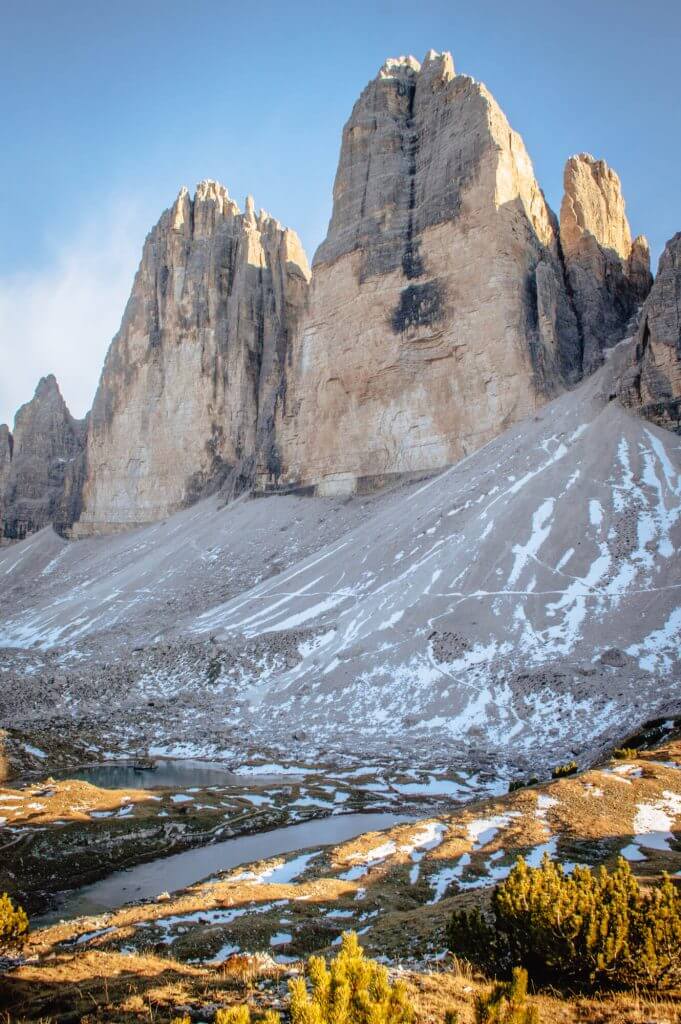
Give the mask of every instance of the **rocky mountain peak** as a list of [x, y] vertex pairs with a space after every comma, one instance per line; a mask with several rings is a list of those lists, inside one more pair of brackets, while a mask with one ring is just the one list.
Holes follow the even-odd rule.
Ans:
[[377, 80], [388, 79], [399, 81], [410, 81], [420, 70], [421, 66], [419, 62], [415, 57], [403, 55], [395, 58], [388, 58], [380, 68], [377, 76]]
[[583, 371], [589, 373], [602, 362], [604, 350], [621, 340], [631, 319], [651, 287], [649, 247], [643, 235], [632, 242], [619, 176], [603, 161], [583, 152], [567, 160], [564, 176], [564, 193], [560, 217], [560, 238], [583, 341]]
[[54, 375], [50, 374], [40, 379], [32, 399], [17, 411], [12, 435], [4, 425], [0, 430], [0, 506], [2, 518], [0, 537], [19, 539], [51, 522], [61, 529], [70, 526], [79, 511], [78, 497], [86, 423], [73, 418], [69, 412]]
[[10, 473], [13, 448], [13, 437], [7, 424], [0, 424], [0, 543], [4, 535], [4, 517], [5, 495], [7, 485], [7, 481]]
[[454, 78], [456, 73], [452, 56], [450, 52], [438, 52], [431, 48], [426, 55], [420, 68], [419, 81], [419, 88], [423, 88], [428, 83], [434, 87], [437, 82], [445, 83]]
[[224, 186], [210, 179], [198, 183], [193, 199], [185, 187], [149, 235], [120, 330], [111, 345], [93, 407], [88, 443], [82, 515], [74, 533], [80, 536], [157, 519], [219, 487], [236, 493], [251, 482], [258, 460], [265, 467], [278, 464], [272, 426], [289, 340], [306, 297], [310, 269], [297, 236], [263, 212], [256, 218], [254, 200], [249, 196], [243, 215]]
[[38, 399], [43, 400], [52, 400], [65, 405], [61, 392], [54, 374], [48, 374], [40, 379], [36, 387], [34, 394], [34, 400]]
[[[215, 489], [231, 495], [243, 489], [309, 489], [332, 494], [379, 486], [388, 479], [437, 470], [456, 462], [596, 368], [608, 347], [636, 328], [636, 317], [651, 285], [649, 248], [643, 235], [632, 240], [619, 177], [604, 161], [582, 152], [567, 160], [560, 223], [547, 204], [524, 144], [485, 85], [456, 72], [451, 54], [429, 49], [421, 63], [412, 56], [390, 57], [361, 92], [344, 127], [328, 232], [314, 256], [312, 276], [299, 238], [247, 196], [243, 213], [222, 183], [206, 178], [191, 192], [185, 185], [148, 236], [121, 327], [109, 350], [89, 423], [81, 510], [76, 483], [63, 482], [70, 509], [82, 511], [74, 533], [81, 535], [157, 520]], [[31, 429], [16, 431], [12, 458], [9, 429], [0, 439], [0, 473], [14, 477], [17, 454], [41, 434], [42, 415], [31, 414]], [[41, 381], [35, 400], [62, 424], [70, 421], [55, 379]], [[677, 386], [650, 386], [643, 405]], [[648, 365], [668, 351], [646, 343]], [[648, 315], [652, 340], [656, 313], [652, 303]]]
[[641, 411], [645, 416], [662, 426], [681, 432], [681, 233], [677, 233], [668, 242], [660, 259], [657, 276], [643, 308], [630, 366], [623, 373], [619, 389], [620, 398], [628, 405]]
[[560, 262], [555, 218], [547, 206], [523, 144], [484, 85], [455, 72], [451, 54], [430, 51], [422, 64], [405, 57], [388, 61], [357, 99], [344, 129], [328, 235], [315, 254], [309, 307], [292, 349], [284, 420], [281, 425], [285, 483], [312, 484], [334, 494], [393, 475], [430, 470], [450, 464], [498, 432], [502, 425], [524, 416], [580, 373], [581, 345]]
[[584, 235], [591, 234], [601, 246], [613, 251], [623, 260], [628, 260], [631, 251], [632, 241], [619, 175], [603, 160], [595, 158], [586, 152], [568, 158], [564, 172], [564, 195], [561, 210], [561, 223], [562, 243], [566, 253], [577, 247]]

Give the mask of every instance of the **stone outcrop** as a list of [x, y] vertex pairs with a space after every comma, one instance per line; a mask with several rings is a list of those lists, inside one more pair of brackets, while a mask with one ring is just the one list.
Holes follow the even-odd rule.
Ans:
[[290, 337], [306, 297], [309, 275], [307, 261], [297, 236], [263, 211], [256, 215], [250, 197], [242, 214], [223, 186], [209, 180], [199, 184], [193, 200], [185, 187], [148, 236], [122, 324], [109, 349], [91, 414], [81, 518], [73, 532], [77, 535], [122, 528], [158, 519], [220, 486], [235, 492], [250, 483], [259, 464], [262, 472], [277, 471], [279, 458], [274, 435], [275, 409], [282, 390], [283, 369]]
[[429, 471], [450, 465], [538, 407], [581, 373], [581, 346], [559, 256], [556, 221], [537, 185], [526, 149], [485, 87], [467, 76], [455, 74], [451, 56], [430, 51], [422, 66], [412, 57], [389, 60], [360, 96], [344, 129], [328, 236], [315, 255], [308, 310], [294, 341], [288, 365], [286, 395], [277, 412], [283, 470], [279, 477], [260, 478], [261, 487], [314, 485], [320, 493], [342, 493], [377, 484], [394, 475]]
[[13, 438], [8, 426], [5, 424], [0, 424], [0, 543], [4, 535], [4, 497], [11, 466], [13, 443]]
[[681, 233], [677, 233], [667, 244], [661, 257], [655, 282], [643, 307], [631, 363], [622, 375], [619, 385], [619, 396], [625, 404], [639, 410], [643, 415], [660, 425], [681, 433]]
[[579, 154], [568, 159], [564, 174], [564, 193], [560, 217], [560, 238], [569, 282], [583, 340], [583, 373], [590, 373], [602, 363], [604, 350], [619, 342], [624, 336], [628, 324], [649, 292], [652, 281], [648, 242], [642, 235], [632, 240], [618, 176], [606, 163], [587, 154]]
[[11, 436], [6, 426], [0, 427], [0, 475], [2, 518], [2, 536], [8, 540], [20, 539], [52, 522], [59, 532], [67, 529], [79, 513], [79, 484], [85, 440], [86, 421], [75, 420], [69, 413], [54, 376], [50, 375], [41, 379], [31, 400], [18, 410]]

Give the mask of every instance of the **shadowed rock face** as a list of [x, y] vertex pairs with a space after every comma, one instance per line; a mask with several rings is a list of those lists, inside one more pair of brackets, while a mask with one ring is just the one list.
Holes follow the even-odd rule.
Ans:
[[353, 491], [364, 478], [378, 482], [392, 475], [428, 471], [450, 464], [528, 414], [580, 374], [581, 343], [559, 260], [556, 223], [535, 180], [525, 148], [486, 89], [470, 78], [455, 74], [451, 56], [430, 51], [422, 66], [412, 57], [389, 60], [361, 95], [344, 130], [328, 236], [315, 255], [309, 305], [292, 347], [279, 429], [283, 457], [280, 484], [316, 485], [321, 494]]
[[564, 176], [564, 192], [560, 220], [560, 238], [570, 286], [583, 340], [583, 373], [590, 373], [602, 363], [604, 350], [619, 342], [624, 336], [628, 323], [648, 294], [651, 284], [649, 246], [643, 235], [632, 241], [619, 179], [606, 163], [587, 154], [580, 154], [567, 160]]
[[92, 411], [82, 514], [74, 533], [81, 535], [156, 520], [222, 485], [236, 492], [251, 481], [256, 465], [278, 467], [273, 424], [289, 337], [306, 294], [309, 274], [306, 258], [296, 235], [263, 212], [256, 216], [250, 199], [243, 215], [221, 184], [202, 181], [193, 200], [183, 188], [171, 210], [166, 211], [148, 237], [122, 325], [109, 350]]
[[68, 410], [53, 375], [41, 379], [32, 400], [20, 408], [16, 415], [13, 435], [4, 424], [0, 429], [0, 509], [2, 516], [0, 535], [9, 540], [20, 539], [52, 522], [60, 532], [71, 524], [79, 511], [79, 479], [82, 469], [86, 422], [75, 420]]
[[0, 424], [0, 539], [1, 541], [4, 533], [4, 498], [7, 481], [11, 466], [13, 443], [13, 438], [8, 426], [5, 424]]
[[623, 374], [619, 384], [619, 394], [624, 403], [640, 410], [643, 415], [660, 425], [681, 433], [681, 233], [677, 233], [667, 244], [661, 257], [655, 282], [643, 308], [631, 364]]

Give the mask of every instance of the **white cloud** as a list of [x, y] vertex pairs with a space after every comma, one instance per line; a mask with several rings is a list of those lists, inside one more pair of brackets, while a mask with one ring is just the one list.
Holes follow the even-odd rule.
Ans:
[[72, 237], [53, 247], [53, 256], [41, 270], [0, 276], [0, 422], [12, 423], [17, 408], [31, 398], [40, 377], [54, 372], [71, 413], [81, 418], [90, 408], [108, 346], [119, 325], [140, 257], [144, 236], [149, 228], [148, 213], [135, 203], [112, 200], [99, 208], [97, 214], [79, 227]]

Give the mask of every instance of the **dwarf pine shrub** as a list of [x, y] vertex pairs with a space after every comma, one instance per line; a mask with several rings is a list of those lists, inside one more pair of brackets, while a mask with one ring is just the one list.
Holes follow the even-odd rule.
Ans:
[[488, 996], [478, 995], [475, 1002], [475, 1024], [539, 1024], [539, 1017], [537, 1007], [527, 1003], [528, 973], [523, 968], [515, 967], [510, 982], [497, 984]]
[[576, 773], [578, 770], [578, 765], [574, 760], [558, 766], [553, 769], [552, 774], [552, 778], [559, 778], [569, 776]]
[[[386, 968], [365, 956], [355, 932], [344, 933], [339, 954], [328, 966], [323, 958], [312, 956], [307, 962], [304, 978], [298, 978], [289, 982], [291, 1024], [411, 1024], [416, 1019], [409, 1003], [405, 986], [399, 982], [391, 985]], [[246, 1006], [217, 1011], [215, 1024], [251, 1024], [251, 1012]], [[281, 1018], [276, 1012], [270, 1010], [265, 1016], [256, 1019], [263, 1024], [281, 1024]]]
[[290, 984], [290, 1011], [292, 1024], [410, 1024], [415, 1019], [404, 986], [400, 981], [391, 986], [386, 968], [365, 956], [355, 933], [349, 932], [343, 935], [340, 953], [328, 967], [322, 957], [309, 958], [306, 970], [307, 981], [301, 978], [293, 980]]
[[639, 751], [634, 748], [628, 747], [614, 749], [612, 755], [614, 759], [623, 760], [632, 760], [639, 756]]
[[453, 952], [490, 973], [494, 973], [505, 968], [508, 958], [508, 946], [504, 935], [498, 931], [495, 925], [487, 920], [478, 906], [469, 910], [455, 911], [449, 923], [447, 934], [448, 947]]
[[[246, 1006], [233, 1007], [218, 1009], [215, 1015], [215, 1024], [251, 1024], [252, 1018], [250, 1009]], [[280, 1015], [274, 1011], [268, 1011], [257, 1017], [258, 1024], [280, 1024]]]
[[492, 899], [493, 922], [478, 913], [455, 913], [449, 928], [450, 948], [495, 971], [508, 972], [512, 965], [523, 965], [534, 982], [581, 988], [642, 986], [660, 988], [681, 983], [681, 895], [667, 876], [658, 887], [643, 891], [626, 861], [620, 858], [613, 871], [576, 867], [569, 876], [546, 855], [539, 868], [529, 868], [521, 857], [506, 880], [496, 887]]
[[514, 780], [509, 783], [508, 793], [517, 791], [523, 788], [529, 787], [538, 784], [539, 780], [536, 776], [532, 776], [525, 780]]
[[0, 897], [0, 949], [10, 949], [21, 946], [26, 939], [28, 934], [29, 922], [26, 913], [19, 905], [15, 906], [7, 893], [3, 893]]

